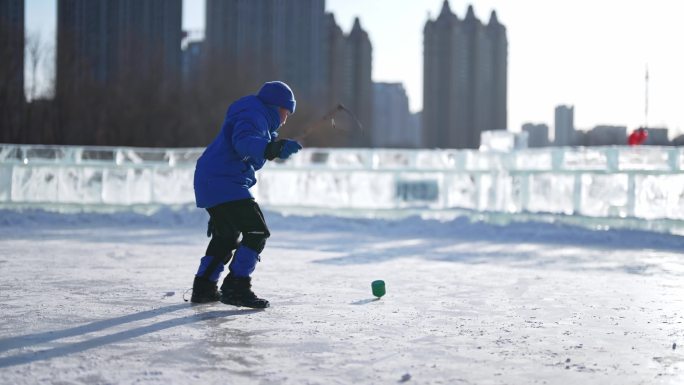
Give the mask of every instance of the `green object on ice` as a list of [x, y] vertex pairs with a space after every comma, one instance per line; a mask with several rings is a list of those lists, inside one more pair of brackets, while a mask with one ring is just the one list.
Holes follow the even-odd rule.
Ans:
[[372, 282], [371, 286], [373, 295], [379, 298], [385, 295], [386, 293], [385, 286], [385, 282], [382, 280], [377, 280]]

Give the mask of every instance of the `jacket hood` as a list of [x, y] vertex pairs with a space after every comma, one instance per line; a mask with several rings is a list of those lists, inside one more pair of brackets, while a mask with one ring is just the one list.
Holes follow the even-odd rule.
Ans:
[[257, 96], [251, 95], [242, 98], [233, 103], [228, 110], [227, 115], [229, 118], [244, 113], [249, 113], [255, 110], [266, 118], [270, 132], [275, 132], [280, 126], [280, 117], [277, 111], [263, 103]]

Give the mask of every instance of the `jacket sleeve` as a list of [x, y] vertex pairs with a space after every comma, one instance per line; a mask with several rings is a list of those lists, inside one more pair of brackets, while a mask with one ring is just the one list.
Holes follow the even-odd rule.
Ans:
[[265, 162], [264, 153], [269, 140], [268, 134], [258, 129], [251, 121], [243, 120], [236, 123], [233, 130], [232, 141], [235, 151], [243, 158], [249, 158], [259, 163]]

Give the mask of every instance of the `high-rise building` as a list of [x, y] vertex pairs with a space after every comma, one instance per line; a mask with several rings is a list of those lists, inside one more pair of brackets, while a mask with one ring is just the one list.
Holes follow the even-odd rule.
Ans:
[[428, 147], [467, 148], [479, 148], [481, 131], [507, 129], [507, 46], [506, 29], [498, 20], [496, 13], [492, 12], [488, 25], [483, 25], [475, 16], [473, 8], [469, 6], [465, 17], [462, 21], [450, 9], [448, 0], [445, 0], [439, 16], [434, 20], [428, 20], [424, 29], [424, 83], [423, 116], [424, 145]]
[[412, 119], [409, 109], [409, 101], [405, 90], [402, 83], [374, 83], [374, 96], [373, 111], [374, 121], [372, 126], [371, 143], [371, 147], [410, 148], [415, 148], [419, 147], [420, 141], [417, 129], [412, 123]]
[[123, 86], [138, 83], [142, 80], [156, 79], [163, 82], [178, 82], [181, 77], [182, 0], [121, 0], [117, 1], [97, 0], [58, 0], [57, 7], [57, 94], [64, 93], [88, 84], [106, 85], [110, 86], [115, 84]]
[[491, 87], [492, 93], [491, 98], [492, 107], [488, 122], [489, 126], [484, 128], [487, 130], [507, 130], [507, 70], [508, 42], [506, 34], [506, 28], [498, 20], [496, 12], [492, 11], [489, 22], [486, 29], [491, 46], [492, 57], [491, 60], [492, 65], [491, 74]]
[[575, 144], [574, 135], [575, 130], [574, 123], [574, 106], [559, 105], [555, 108], [554, 145], [557, 146], [570, 146]]
[[327, 70], [326, 50], [324, 45], [329, 18], [325, 13], [325, 0], [300, 0], [296, 1], [274, 0], [206, 0], [206, 52], [209, 63], [222, 63], [226, 71], [235, 71], [235, 76], [245, 77], [257, 85], [265, 81], [277, 79], [284, 81], [292, 87], [298, 98], [306, 100], [308, 104], [322, 104], [325, 98]]
[[25, 102], [24, 91], [24, 42], [25, 38], [24, 25], [24, 0], [0, 0], [0, 134], [0, 142], [18, 141], [21, 128], [20, 126], [21, 112]]
[[350, 76], [345, 80], [348, 82], [347, 86], [350, 92], [346, 97], [346, 104], [354, 113], [362, 126], [356, 129], [352, 133], [350, 145], [354, 147], [369, 147], [371, 144], [371, 135], [373, 119], [373, 85], [371, 76], [372, 68], [372, 46], [367, 32], [361, 28], [360, 21], [356, 18], [352, 29], [347, 38], [347, 65], [350, 71]]
[[351, 79], [351, 72], [348, 60], [346, 37], [344, 33], [335, 20], [334, 15], [330, 13], [326, 15], [326, 34], [327, 38], [324, 44], [325, 48], [326, 64], [326, 83], [328, 90], [326, 97], [326, 102], [327, 108], [332, 108], [338, 104], [350, 98], [352, 94], [351, 83], [344, 79]]
[[336, 121], [348, 134], [343, 142], [337, 143], [345, 146], [362, 147], [371, 146], [371, 138], [373, 126], [373, 85], [371, 76], [372, 66], [372, 46], [367, 32], [361, 27], [360, 21], [357, 17], [349, 34], [345, 34], [337, 24], [332, 14], [327, 14], [327, 37], [324, 42], [326, 57], [326, 110], [342, 103], [353, 116], [346, 114], [337, 114]]

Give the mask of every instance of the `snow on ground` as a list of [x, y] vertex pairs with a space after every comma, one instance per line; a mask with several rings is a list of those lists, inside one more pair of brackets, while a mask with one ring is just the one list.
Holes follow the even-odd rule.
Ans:
[[[271, 308], [260, 311], [215, 304], [193, 306], [182, 299], [207, 244], [205, 214], [199, 210], [163, 211], [149, 217], [135, 214], [56, 214], [37, 211], [0, 211], [0, 384], [192, 384], [601, 384], [676, 384], [684, 382], [684, 237], [636, 231], [594, 231], [552, 224], [514, 223], [505, 226], [471, 222], [462, 218], [446, 221], [412, 218], [393, 220], [286, 216], [266, 211], [272, 234], [254, 278], [254, 291], [271, 301]], [[385, 279], [388, 295], [377, 301], [372, 298], [370, 282]]]

